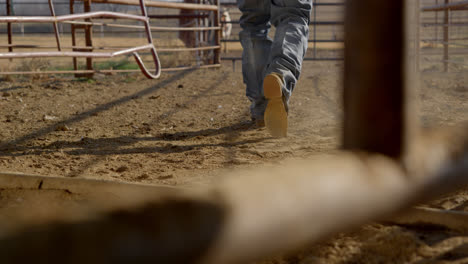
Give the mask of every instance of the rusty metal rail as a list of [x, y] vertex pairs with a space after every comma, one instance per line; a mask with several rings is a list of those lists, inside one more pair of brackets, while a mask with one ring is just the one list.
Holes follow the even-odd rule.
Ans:
[[[94, 71], [91, 58], [110, 58], [132, 53], [142, 73], [149, 78], [158, 78], [161, 72], [161, 64], [153, 43], [152, 32], [199, 32], [214, 31], [215, 40], [213, 45], [207, 45], [183, 48], [163, 48], [157, 50], [168, 52], [195, 52], [200, 53], [213, 50], [214, 55], [212, 66], [220, 67], [219, 53], [221, 48], [218, 36], [221, 29], [219, 22], [219, 5], [175, 3], [139, 0], [83, 0], [85, 13], [74, 14], [74, 0], [70, 0], [70, 14], [56, 17], [53, 0], [48, 0], [51, 16], [11, 16], [10, 7], [10, 0], [6, 0], [8, 12], [6, 17], [0, 17], [0, 23], [8, 23], [8, 44], [0, 47], [8, 47], [8, 53], [0, 53], [0, 59], [43, 57], [73, 57], [74, 72], [78, 75], [84, 72], [78, 70], [77, 58], [86, 58], [86, 77], [91, 77], [92, 73], [104, 71]], [[172, 27], [151, 26], [149, 22], [150, 18], [147, 11], [146, 6], [165, 8], [171, 8], [193, 10], [214, 11], [214, 26]], [[53, 48], [52, 46], [36, 45], [13, 45], [11, 23], [53, 23], [57, 51], [31, 52], [13, 52], [13, 48], [27, 48], [32, 49]], [[135, 47], [119, 47], [120, 50], [112, 52], [95, 52], [95, 50], [116, 50], [116, 47], [97, 47], [92, 44], [92, 26], [101, 26], [121, 28], [144, 29], [149, 44]], [[140, 6], [141, 15], [128, 14], [104, 11], [90, 12], [91, 3], [106, 3]], [[58, 23], [71, 24], [72, 46], [66, 46], [61, 43]], [[93, 18], [136, 20], [143, 23], [143, 25], [130, 25], [90, 21]], [[141, 51], [149, 51], [153, 58], [155, 72], [153, 73], [148, 70], [138, 54]], [[77, 46], [75, 31], [80, 28], [85, 29], [86, 46]], [[24, 74], [67, 73], [71, 71], [41, 71], [36, 73], [29, 72]], [[22, 74], [18, 71], [0, 72], [5, 75]], [[73, 51], [63, 51], [64, 48], [71, 49]], [[191, 68], [199, 68], [203, 65], [198, 65]], [[203, 17], [208, 20], [208, 15]]]
[[448, 9], [451, 10], [466, 10], [467, 7], [468, 9], [468, 1], [466, 0], [462, 1], [461, 1], [453, 3], [448, 3], [437, 5], [423, 7], [422, 6], [421, 11], [425, 12], [432, 11], [443, 11]]
[[[216, 11], [219, 9], [217, 5], [195, 4], [186, 3], [170, 2], [153, 1], [149, 0], [145, 0], [144, 2], [147, 7], [171, 8], [174, 9], [193, 10]], [[140, 0], [92, 0], [93, 3], [118, 4], [125, 5], [138, 5]], [[89, 1], [87, 0], [78, 0], [81, 1]]]
[[[48, 23], [52, 22], [54, 25], [55, 34], [57, 43], [57, 47], [59, 51], [55, 52], [50, 51], [44, 52], [28, 52], [16, 53], [12, 52], [6, 53], [0, 53], [0, 59], [10, 58], [8, 59], [17, 58], [46, 57], [71, 57], [75, 58], [79, 57], [92, 58], [110, 58], [131, 53], [134, 57], [141, 71], [147, 78], [154, 79], [159, 78], [161, 71], [161, 66], [155, 47], [154, 47], [149, 23], [149, 19], [147, 16], [144, 0], [140, 0], [140, 5], [142, 12], [142, 16], [112, 12], [108, 12], [104, 11], [79, 14], [75, 14], [56, 16], [53, 8], [53, 4], [52, 0], [49, 0], [49, 4], [53, 17], [29, 16], [14, 16], [0, 17], [0, 22], [13, 23], [26, 23], [31, 22]], [[146, 30], [147, 39], [149, 44], [132, 48], [122, 50], [110, 53], [74, 51], [67, 52], [61, 51], [61, 46], [57, 24], [59, 22], [70, 21], [82, 19], [89, 19], [92, 18], [115, 18], [135, 20], [143, 22]], [[155, 67], [155, 72], [151, 73], [147, 69], [139, 55], [138, 51], [150, 50]]]

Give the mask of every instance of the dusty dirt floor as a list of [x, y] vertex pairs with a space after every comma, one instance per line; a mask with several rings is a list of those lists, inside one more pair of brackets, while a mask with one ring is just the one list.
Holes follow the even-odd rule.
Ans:
[[[40, 78], [3, 78], [0, 82], [0, 171], [64, 177], [89, 178], [136, 183], [194, 187], [211, 184], [222, 179], [224, 172], [267, 164], [280, 164], [286, 159], [302, 158], [325, 153], [332, 153], [339, 145], [341, 110], [339, 93], [342, 62], [305, 62], [301, 78], [291, 99], [289, 136], [284, 139], [271, 138], [265, 129], [251, 126], [248, 110], [248, 101], [245, 97], [239, 61], [234, 72], [231, 63], [227, 60], [220, 69], [197, 70], [163, 74], [160, 80], [147, 80], [140, 74], [106, 76], [98, 75], [92, 80], [44, 76]], [[343, 233], [290, 255], [278, 256], [262, 263], [468, 263], [468, 234], [441, 227], [429, 226], [403, 226], [375, 223], [347, 233]], [[468, 121], [468, 68], [459, 67], [448, 73], [441, 73], [441, 65], [422, 64], [419, 119], [424, 126], [453, 126]], [[432, 203], [433, 207], [468, 211], [468, 192], [463, 190]], [[27, 195], [21, 192], [2, 192], [0, 196], [0, 211], [27, 201]], [[62, 194], [55, 197], [62, 199]]]

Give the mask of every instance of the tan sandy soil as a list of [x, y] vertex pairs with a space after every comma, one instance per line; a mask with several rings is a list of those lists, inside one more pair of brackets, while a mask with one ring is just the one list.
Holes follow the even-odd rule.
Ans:
[[[147, 80], [140, 74], [108, 76], [97, 75], [94, 80], [74, 79], [70, 77], [44, 77], [40, 79], [14, 77], [0, 82], [0, 171], [6, 171], [65, 177], [93, 178], [124, 182], [192, 187], [211, 184], [221, 179], [224, 172], [266, 164], [276, 164], [290, 158], [306, 158], [313, 155], [333, 152], [339, 145], [341, 110], [339, 92], [342, 62], [305, 62], [301, 78], [291, 99], [289, 136], [284, 139], [272, 139], [265, 130], [253, 127], [250, 122], [239, 63], [234, 73], [230, 62], [226, 62], [221, 69], [166, 73], [158, 80]], [[341, 234], [291, 255], [280, 256], [261, 263], [468, 263], [468, 235], [462, 233], [432, 226], [400, 226], [380, 224], [372, 224], [355, 231]], [[440, 65], [422, 64], [419, 118], [424, 126], [449, 126], [468, 121], [468, 70], [460, 66], [451, 73], [440, 73]], [[34, 196], [20, 191], [11, 193], [0, 190], [0, 215], [4, 218], [17, 206], [33, 202]], [[468, 211], [468, 193], [460, 192], [434, 204], [435, 207]], [[64, 200], [73, 203], [73, 197], [63, 193], [50, 193], [51, 200]]]

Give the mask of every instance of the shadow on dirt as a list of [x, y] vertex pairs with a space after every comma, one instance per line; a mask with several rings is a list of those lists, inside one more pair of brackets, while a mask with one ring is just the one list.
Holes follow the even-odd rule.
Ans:
[[[166, 80], [164, 80], [157, 84], [148, 88], [131, 95], [126, 96], [99, 106], [91, 110], [83, 112], [70, 119], [60, 122], [61, 125], [70, 125], [81, 121], [89, 117], [110, 109], [114, 107], [125, 103], [137, 97], [141, 97], [154, 92], [178, 80], [194, 70], [188, 70], [175, 74]], [[56, 130], [57, 126], [57, 122], [46, 127], [33, 132], [27, 135], [21, 137], [12, 141], [3, 143], [0, 146], [0, 151], [4, 150], [8, 150], [12, 146], [19, 145], [31, 139], [45, 135]]]
[[[110, 138], [102, 138], [94, 139], [85, 137], [78, 141], [57, 141], [45, 146], [15, 147], [14, 152], [0, 154], [4, 156], [41, 155], [49, 153], [53, 153], [60, 150], [64, 153], [71, 155], [105, 155], [126, 154], [149, 153], [179, 153], [209, 147], [229, 147], [260, 142], [263, 139], [256, 139], [239, 141], [231, 140], [233, 134], [248, 130], [255, 129], [246, 122], [241, 122], [217, 129], [207, 129], [189, 132], [177, 132], [172, 134], [166, 133], [152, 137], [147, 137], [125, 136]], [[197, 144], [180, 146], [167, 143], [169, 141], [181, 141], [196, 137], [207, 137], [221, 134], [225, 134], [227, 138], [226, 142], [214, 144]], [[156, 146], [142, 147], [124, 148], [144, 141], [154, 141]]]
[[[79, 140], [69, 141], [71, 140], [54, 141], [46, 145], [32, 141], [57, 130], [57, 125], [68, 126], [78, 123], [92, 116], [119, 106], [137, 97], [142, 97], [169, 86], [191, 73], [193, 71], [185, 71], [173, 75], [155, 85], [134, 93], [97, 106], [90, 110], [82, 112], [68, 119], [54, 123], [8, 142], [0, 142], [0, 156], [14, 157], [27, 156], [40, 156], [53, 158], [57, 152], [76, 156], [87, 155], [96, 156], [87, 160], [66, 176], [75, 177], [101, 161], [107, 158], [107, 155], [124, 155], [128, 154], [157, 153], [162, 154], [181, 153], [219, 147], [229, 149], [235, 146], [256, 143], [263, 140], [263, 138], [240, 139], [239, 135], [243, 132], [255, 129], [252, 122], [244, 120], [244, 116], [239, 117], [237, 121], [219, 128], [210, 128], [193, 131], [183, 131], [142, 136], [140, 129], [117, 137], [108, 137], [92, 138], [84, 137]], [[183, 105], [196, 105], [198, 100], [211, 96], [227, 77], [221, 74], [216, 80], [193, 97], [187, 98]], [[148, 127], [170, 118], [183, 108], [176, 107], [168, 109], [147, 123]], [[221, 136], [225, 140], [209, 140], [212, 137]], [[201, 143], [200, 138], [209, 138]]]

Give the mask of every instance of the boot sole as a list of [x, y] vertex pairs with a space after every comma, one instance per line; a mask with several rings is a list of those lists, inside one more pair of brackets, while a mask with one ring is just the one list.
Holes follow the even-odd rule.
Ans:
[[270, 134], [274, 137], [278, 138], [287, 136], [287, 129], [288, 125], [287, 114], [282, 98], [282, 94], [281, 79], [277, 76], [271, 74], [265, 77], [263, 85], [264, 96], [268, 101], [264, 117], [266, 127]]

